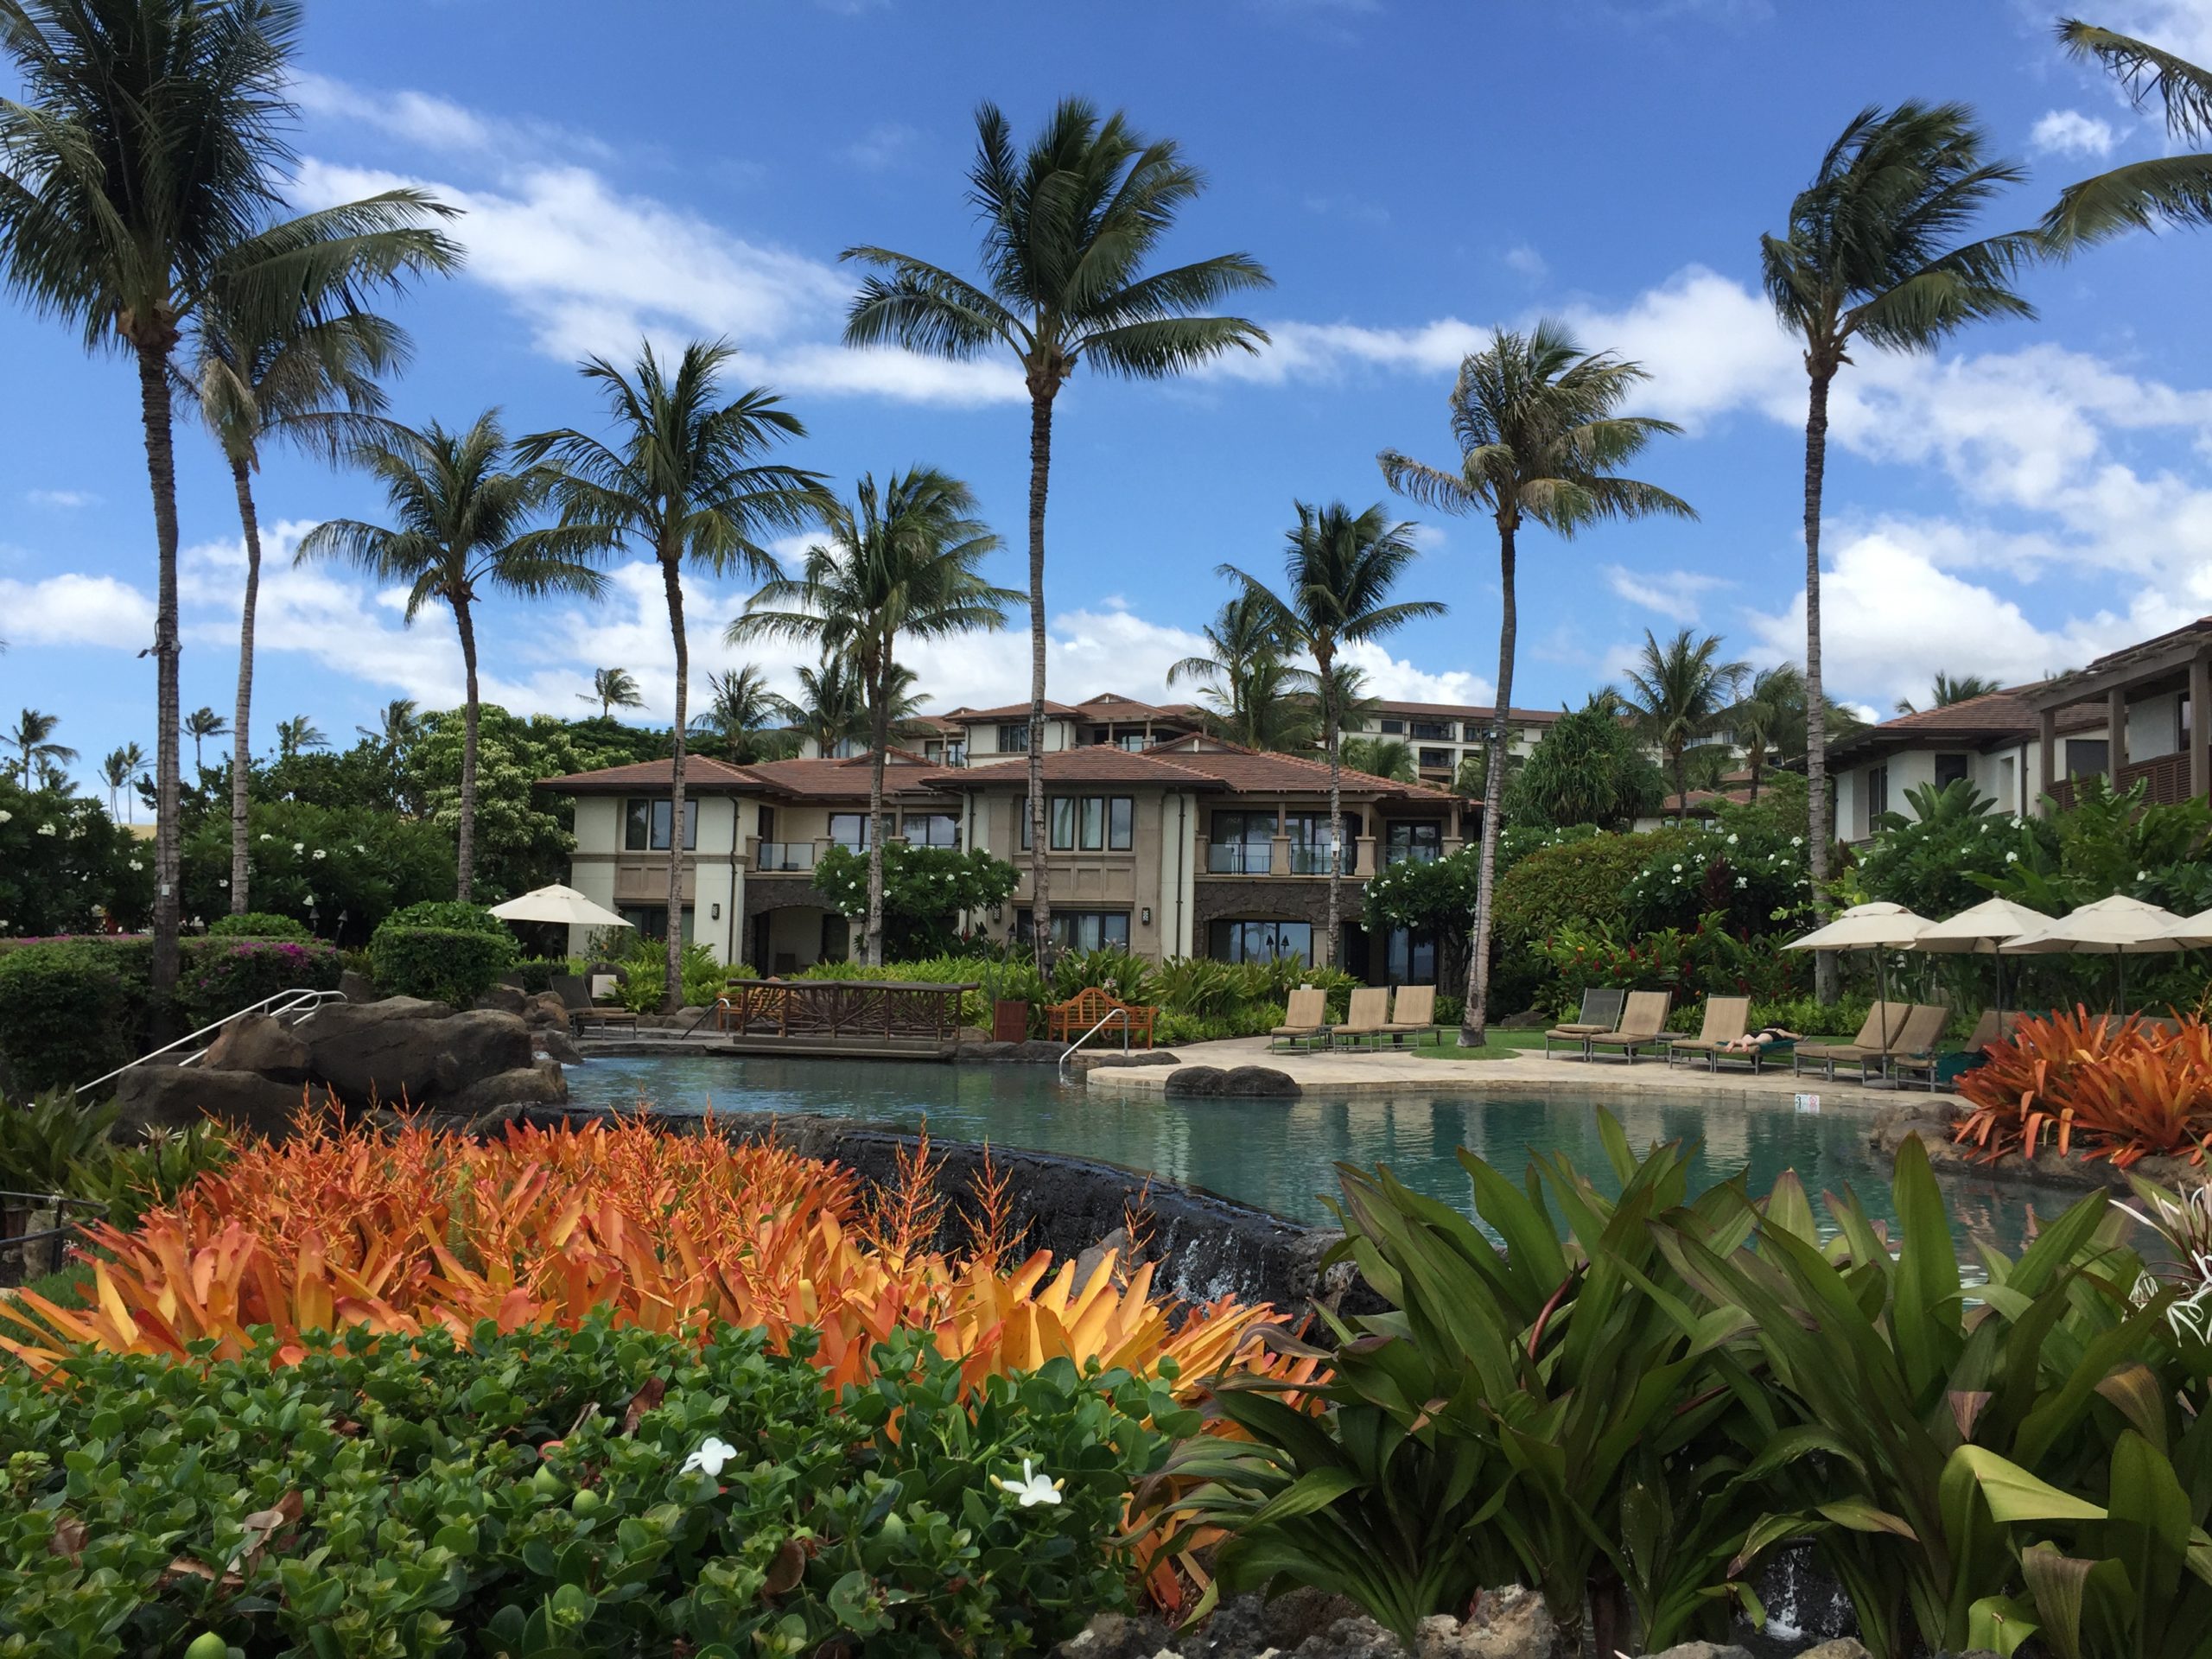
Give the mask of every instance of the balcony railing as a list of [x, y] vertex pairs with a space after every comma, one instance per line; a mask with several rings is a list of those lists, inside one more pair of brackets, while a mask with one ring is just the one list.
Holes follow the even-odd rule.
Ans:
[[[2146, 784], [2145, 799], [2146, 804], [2177, 804], [2191, 798], [2191, 756], [2184, 750], [2119, 767], [2111, 782], [2113, 792], [2124, 794], [2139, 781]], [[2075, 803], [2073, 780], [2069, 779], [2053, 783], [2048, 792], [2060, 809], [2070, 810]]]
[[759, 859], [755, 868], [758, 871], [768, 873], [804, 873], [811, 871], [815, 864], [815, 847], [811, 842], [786, 843], [764, 842], [760, 844]]
[[1212, 842], [1209, 847], [1207, 868], [1211, 874], [1266, 874], [1271, 872], [1271, 843]]
[[1415, 843], [1408, 845], [1390, 845], [1385, 850], [1385, 864], [1406, 861], [1425, 863], [1437, 861], [1441, 855], [1440, 848], [1433, 844]]
[[1330, 873], [1332, 863], [1331, 848], [1326, 844], [1314, 845], [1293, 842], [1289, 848], [1290, 873], [1298, 875], [1325, 875]]

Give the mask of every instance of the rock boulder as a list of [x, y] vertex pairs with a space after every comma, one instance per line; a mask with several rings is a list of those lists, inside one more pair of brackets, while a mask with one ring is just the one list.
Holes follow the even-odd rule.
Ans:
[[505, 1112], [519, 1106], [564, 1103], [569, 1096], [562, 1065], [553, 1060], [543, 1060], [485, 1077], [455, 1091], [438, 1096], [437, 1104], [440, 1111], [475, 1116], [491, 1112]]
[[203, 1064], [187, 1067], [136, 1066], [117, 1079], [118, 1128], [126, 1134], [186, 1128], [207, 1117], [213, 1117], [252, 1134], [283, 1137], [309, 1090], [298, 1083], [284, 1083], [251, 1072], [210, 1069]]
[[1299, 1084], [1287, 1073], [1274, 1068], [1248, 1065], [1228, 1070], [1208, 1065], [1189, 1065], [1172, 1072], [1165, 1083], [1165, 1094], [1179, 1097], [1255, 1097], [1296, 1098], [1301, 1092]]
[[340, 975], [337, 988], [350, 1004], [368, 1004], [378, 1000], [373, 984], [367, 976], [352, 969], [345, 969]]
[[304, 1083], [309, 1075], [310, 1051], [304, 1039], [276, 1019], [266, 1014], [250, 1014], [232, 1021], [220, 1031], [200, 1064], [212, 1070], [256, 1073], [280, 1083], [295, 1085]]
[[532, 1029], [532, 1041], [537, 1052], [546, 1058], [565, 1065], [581, 1064], [585, 1057], [563, 1027], [544, 1027]]
[[359, 1108], [378, 1103], [439, 1104], [487, 1077], [532, 1066], [531, 1032], [518, 1015], [488, 1009], [454, 1014], [442, 1003], [395, 998], [362, 1007], [343, 1005], [327, 1008], [297, 1028], [310, 1049], [309, 1075], [327, 1085], [346, 1104]]
[[519, 987], [505, 984], [495, 984], [484, 992], [476, 1001], [474, 1007], [479, 1009], [491, 1009], [520, 1015], [524, 1012], [526, 995]]

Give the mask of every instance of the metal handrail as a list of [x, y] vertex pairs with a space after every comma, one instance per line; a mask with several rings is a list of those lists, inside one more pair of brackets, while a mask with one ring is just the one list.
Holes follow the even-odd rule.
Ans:
[[1058, 1068], [1064, 1071], [1070, 1057], [1102, 1028], [1118, 1016], [1123, 1022], [1124, 1053], [1129, 1052], [1131, 1033], [1129, 1008], [1116, 1006], [1062, 1052], [1058, 1063]]
[[[79, 1096], [125, 1072], [190, 1044], [249, 1014], [266, 1014], [273, 1017], [305, 1007], [302, 1021], [331, 1001], [345, 1001], [342, 991], [295, 988], [272, 995], [137, 1058], [73, 1090]], [[177, 1063], [187, 1066], [205, 1055], [207, 1045]]]

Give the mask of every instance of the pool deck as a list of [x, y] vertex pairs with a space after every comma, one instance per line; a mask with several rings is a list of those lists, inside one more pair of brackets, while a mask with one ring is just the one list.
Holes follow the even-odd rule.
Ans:
[[[1824, 1105], [1881, 1107], [1896, 1103], [1898, 1090], [1865, 1086], [1842, 1075], [1831, 1083], [1815, 1072], [1794, 1077], [1786, 1061], [1755, 1075], [1742, 1067], [1712, 1073], [1701, 1063], [1669, 1065], [1661, 1058], [1585, 1061], [1560, 1051], [1548, 1058], [1538, 1049], [1501, 1059], [1466, 1060], [1420, 1057], [1399, 1050], [1276, 1052], [1262, 1036], [1176, 1046], [1175, 1052], [1186, 1065], [1220, 1067], [1260, 1065], [1284, 1072], [1309, 1092], [1326, 1096], [1490, 1090], [1514, 1093], [1555, 1089], [1567, 1093], [1672, 1094], [1785, 1103], [1800, 1092], [1819, 1094]], [[1099, 1067], [1088, 1069], [1085, 1080], [1091, 1090], [1131, 1094], [1162, 1094], [1175, 1067]], [[1926, 1098], [1927, 1090], [1904, 1091], [1910, 1098]]]

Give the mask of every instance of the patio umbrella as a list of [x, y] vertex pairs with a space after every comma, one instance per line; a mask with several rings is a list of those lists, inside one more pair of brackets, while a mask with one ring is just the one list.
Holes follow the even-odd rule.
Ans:
[[2171, 936], [2181, 948], [2192, 949], [2212, 946], [2212, 909], [2208, 909], [2180, 920], [2169, 931]]
[[553, 884], [531, 891], [491, 908], [490, 914], [510, 922], [534, 922], [602, 926], [632, 926], [626, 919], [592, 900], [580, 892], [565, 885]]
[[[1877, 953], [1878, 1001], [1886, 1011], [1886, 963], [1880, 952], [1888, 949], [1910, 947], [1931, 924], [1906, 907], [1886, 901], [1874, 901], [1847, 908], [1821, 927], [1784, 944], [1785, 949], [1802, 950], [1874, 950]], [[1885, 1013], [1881, 1033], [1885, 1047], [1889, 1034]]]
[[2111, 954], [2116, 961], [2119, 1005], [2126, 1001], [2126, 957], [2134, 954], [2178, 951], [2183, 942], [2173, 931], [2183, 920], [2164, 909], [2125, 895], [2115, 895], [2083, 906], [2064, 917], [2048, 920], [2034, 931], [2014, 937], [1999, 945], [2000, 954]]
[[1936, 953], [1987, 954], [1992, 957], [1996, 976], [1995, 1008], [2000, 1021], [2003, 1015], [2002, 959], [1999, 953], [2001, 943], [2042, 928], [2051, 918], [2011, 900], [1993, 896], [1945, 920], [1932, 923], [1912, 942], [1914, 950]]

